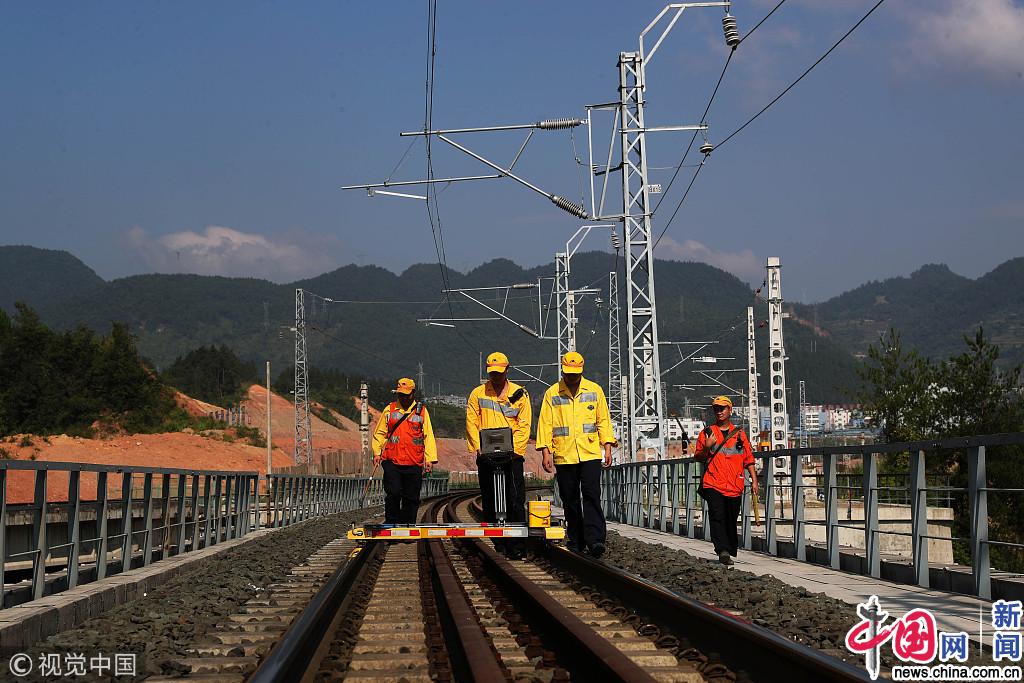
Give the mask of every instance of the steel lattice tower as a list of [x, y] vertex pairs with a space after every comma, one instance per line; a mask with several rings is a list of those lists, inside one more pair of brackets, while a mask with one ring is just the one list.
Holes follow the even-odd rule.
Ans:
[[[787, 448], [789, 428], [787, 406], [785, 371], [786, 358], [782, 326], [783, 316], [781, 286], [781, 266], [779, 257], [767, 257], [767, 268], [769, 316], [768, 320], [770, 339], [769, 349], [770, 377], [771, 450]], [[777, 469], [788, 474], [790, 463], [788, 459], [776, 459], [785, 461], [777, 464]]]
[[663, 410], [658, 345], [657, 315], [654, 284], [654, 261], [650, 209], [644, 116], [644, 64], [639, 52], [622, 52], [619, 58], [619, 110], [622, 166], [623, 210], [627, 302], [628, 392], [628, 410], [630, 433], [630, 453], [642, 438], [641, 448], [654, 450], [646, 458], [661, 459], [665, 454], [662, 427]]
[[555, 254], [556, 275], [555, 279], [557, 318], [557, 354], [556, 363], [560, 365], [562, 356], [567, 352], [576, 350], [575, 317], [575, 300], [574, 293], [569, 288], [570, 261], [571, 255], [568, 251]]
[[608, 348], [609, 354], [608, 379], [608, 400], [610, 419], [620, 444], [619, 453], [619, 458], [624, 461], [631, 460], [628, 447], [629, 443], [625, 421], [626, 413], [622, 395], [622, 378], [619, 316], [618, 275], [617, 271], [609, 271], [608, 306], [609, 336]]
[[756, 361], [756, 352], [754, 308], [748, 306], [747, 311], [748, 380], [749, 435], [751, 444], [757, 444], [760, 440], [760, 423], [758, 397], [758, 379]]
[[294, 460], [296, 464], [304, 464], [312, 462], [312, 435], [308, 395], [308, 381], [305, 304], [304, 289], [295, 289], [295, 354], [294, 358], [295, 372], [294, 382], [295, 399], [294, 403], [295, 415], [295, 439]]

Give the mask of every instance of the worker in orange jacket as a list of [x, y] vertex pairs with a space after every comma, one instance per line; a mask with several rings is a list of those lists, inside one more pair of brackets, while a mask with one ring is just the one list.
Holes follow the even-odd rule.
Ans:
[[749, 439], [741, 428], [731, 424], [732, 400], [725, 396], [718, 396], [711, 402], [716, 421], [701, 432], [697, 440], [694, 457], [698, 460], [706, 462], [699, 492], [707, 503], [711, 537], [715, 551], [723, 565], [732, 565], [738, 549], [737, 524], [744, 487], [744, 471], [749, 471], [753, 495], [758, 495], [758, 483]]
[[375, 467], [383, 463], [383, 483], [385, 494], [385, 524], [414, 524], [419, 503], [423, 472], [430, 473], [437, 458], [436, 444], [428, 410], [423, 404], [414, 400], [415, 382], [408, 378], [401, 378], [393, 392], [396, 398], [381, 414], [374, 431], [372, 445]]

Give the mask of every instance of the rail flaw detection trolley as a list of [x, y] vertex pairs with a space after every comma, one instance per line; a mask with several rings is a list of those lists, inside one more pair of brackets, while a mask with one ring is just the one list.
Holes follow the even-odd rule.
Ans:
[[528, 524], [507, 522], [506, 493], [509, 482], [509, 465], [514, 457], [511, 428], [480, 430], [481, 456], [489, 461], [494, 471], [494, 505], [497, 521], [493, 523], [419, 523], [413, 526], [386, 524], [370, 524], [350, 529], [347, 535], [349, 539], [364, 541], [383, 540], [393, 541], [475, 537], [498, 538], [534, 538], [546, 540], [561, 540], [565, 538], [565, 530], [560, 520], [552, 520], [549, 501], [528, 501]]

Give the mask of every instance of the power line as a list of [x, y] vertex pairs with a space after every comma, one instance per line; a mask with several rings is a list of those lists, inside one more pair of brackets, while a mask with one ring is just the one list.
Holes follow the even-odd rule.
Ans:
[[784, 4], [786, 0], [780, 0], [767, 15], [763, 18], [740, 40], [740, 44], [748, 38], [769, 18]]
[[[652, 216], [657, 213], [659, 207], [666, 197], [680, 171], [684, 166], [685, 161], [699, 132], [695, 130], [679, 163], [676, 167], [671, 179], [664, 190], [661, 198], [655, 206], [652, 212]], [[701, 123], [705, 123], [709, 111], [712, 105], [726, 73], [735, 50], [730, 50], [725, 63], [704, 111], [701, 118]]]
[[795, 80], [760, 110], [718, 144], [718, 149], [758, 118], [792, 89], [818, 65], [823, 61], [873, 13], [886, 1], [879, 0], [876, 4], [817, 60], [810, 66]]
[[[715, 146], [716, 151], [749, 125], [778, 101], [804, 78], [862, 24], [886, 0], [879, 0], [876, 4], [827, 51], [809, 67], [794, 81], [757, 113]], [[703, 160], [696, 170], [684, 194], [669, 220], [666, 224], [655, 243], [655, 248], [668, 230], [683, 204], [704, 164]], [[782, 4], [781, 2], [764, 18], [767, 19]], [[755, 29], [763, 23], [764, 19], [755, 27]]]

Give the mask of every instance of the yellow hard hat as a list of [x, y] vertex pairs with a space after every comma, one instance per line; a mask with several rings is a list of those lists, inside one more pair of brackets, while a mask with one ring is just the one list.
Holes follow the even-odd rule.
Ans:
[[414, 392], [416, 387], [414, 380], [406, 378], [399, 379], [396, 387], [392, 393], [411, 394]]
[[580, 374], [583, 372], [584, 362], [583, 356], [577, 352], [572, 351], [565, 354], [562, 359], [562, 372], [565, 374]]
[[508, 368], [509, 364], [507, 356], [500, 352], [494, 352], [487, 356], [487, 372], [506, 372]]
[[724, 406], [733, 407], [732, 400], [726, 396], [722, 395], [713, 399], [712, 405], [720, 405]]

